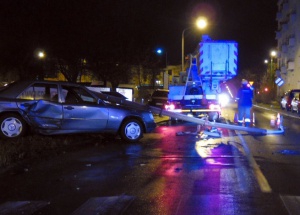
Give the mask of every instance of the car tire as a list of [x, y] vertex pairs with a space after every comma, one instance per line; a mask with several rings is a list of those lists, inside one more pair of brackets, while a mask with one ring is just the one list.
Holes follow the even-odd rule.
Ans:
[[125, 141], [131, 143], [138, 142], [143, 136], [143, 128], [141, 122], [135, 119], [129, 119], [125, 121], [124, 122], [121, 127], [120, 133], [120, 137]]
[[27, 131], [28, 127], [26, 123], [22, 117], [17, 114], [9, 113], [11, 114], [6, 114], [0, 117], [0, 123], [1, 129], [0, 136], [3, 138], [8, 139], [17, 138], [23, 136], [24, 136]]

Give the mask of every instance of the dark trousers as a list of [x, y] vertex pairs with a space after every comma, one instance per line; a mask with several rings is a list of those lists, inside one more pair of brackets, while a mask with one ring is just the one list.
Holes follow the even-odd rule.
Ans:
[[248, 127], [250, 126], [251, 122], [251, 108], [253, 107], [245, 106], [247, 107], [243, 106], [239, 106], [238, 109], [238, 125], [242, 125], [243, 123], [244, 122], [245, 122], [245, 126]]

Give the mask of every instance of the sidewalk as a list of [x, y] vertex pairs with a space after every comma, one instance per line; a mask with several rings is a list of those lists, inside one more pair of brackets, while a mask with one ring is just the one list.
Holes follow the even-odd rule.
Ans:
[[272, 101], [271, 104], [258, 103], [254, 103], [253, 106], [263, 107], [266, 108], [270, 109], [274, 109], [277, 110], [275, 109], [281, 110], [281, 108], [279, 102], [275, 101]]
[[281, 108], [279, 102], [275, 101], [270, 104], [258, 103], [252, 105], [255, 107], [261, 108], [263, 109], [270, 110], [277, 114], [278, 113], [279, 113], [284, 116], [288, 116], [294, 118], [300, 118], [300, 114], [293, 112], [289, 111], [285, 111], [287, 110]]

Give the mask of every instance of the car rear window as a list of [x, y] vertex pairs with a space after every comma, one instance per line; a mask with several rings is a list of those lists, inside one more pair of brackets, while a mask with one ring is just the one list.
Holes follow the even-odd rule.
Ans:
[[168, 92], [166, 91], [155, 91], [152, 96], [155, 97], [168, 97]]
[[291, 92], [290, 96], [291, 98], [295, 98], [295, 99], [299, 100], [300, 94], [300, 92], [294, 91], [296, 92]]
[[33, 100], [37, 100], [41, 99], [51, 101], [56, 101], [53, 99], [59, 100], [57, 99], [59, 98], [54, 96], [58, 95], [58, 87], [56, 84], [40, 83], [36, 83], [23, 90], [21, 94], [19, 94], [17, 98], [22, 99]]

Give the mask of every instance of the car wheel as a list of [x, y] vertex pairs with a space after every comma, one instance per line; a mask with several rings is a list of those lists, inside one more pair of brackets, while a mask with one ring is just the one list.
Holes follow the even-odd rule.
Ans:
[[9, 139], [10, 138], [15, 138], [20, 137], [25, 135], [27, 129], [27, 125], [25, 121], [24, 121], [22, 117], [16, 114], [6, 114], [0, 117], [0, 119], [1, 130], [0, 135], [1, 137]]
[[143, 137], [143, 130], [142, 125], [138, 120], [134, 119], [130, 119], [128, 120], [127, 120], [122, 124], [120, 132], [120, 135], [123, 140], [127, 142], [136, 142]]

